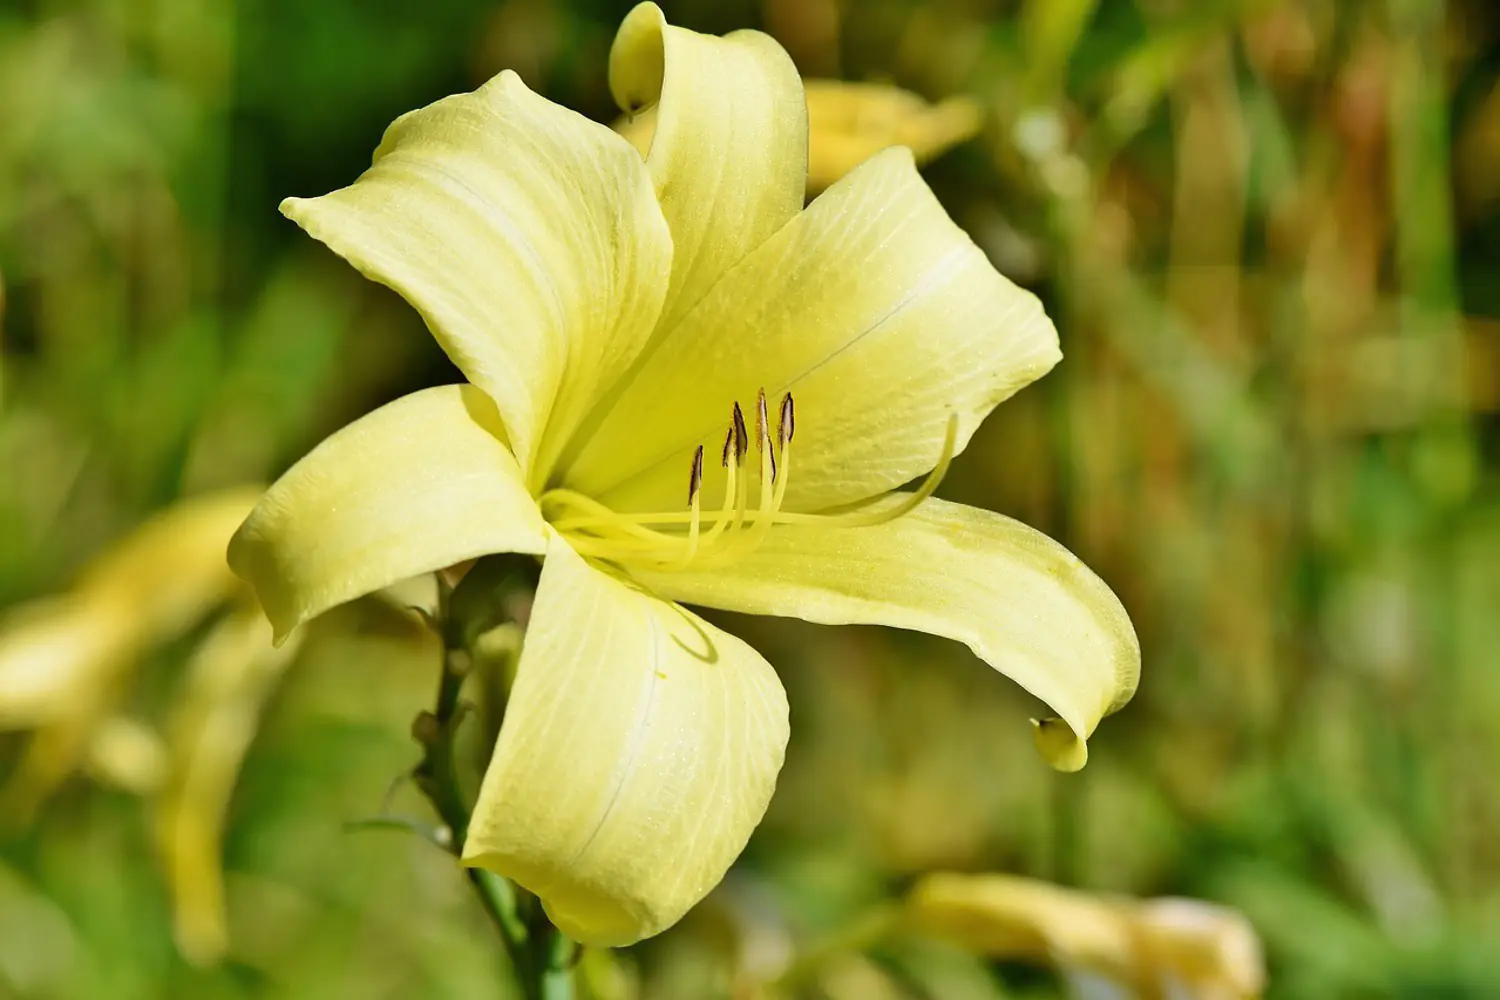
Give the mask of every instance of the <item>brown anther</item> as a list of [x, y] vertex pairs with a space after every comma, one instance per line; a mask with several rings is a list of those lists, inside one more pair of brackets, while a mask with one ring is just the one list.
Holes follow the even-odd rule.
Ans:
[[780, 406], [778, 434], [779, 445], [784, 449], [786, 445], [794, 436], [795, 424], [794, 402], [791, 393], [787, 392], [782, 398]]
[[728, 469], [731, 455], [735, 442], [735, 431], [733, 425], [727, 431], [721, 457], [721, 466]]
[[775, 449], [770, 447], [771, 442], [768, 410], [765, 392], [763, 388], [758, 391], [756, 420], [757, 424], [757, 444], [758, 450], [765, 454], [769, 461], [770, 480], [774, 483], [777, 475], [777, 463]]
[[762, 387], [757, 393], [756, 416], [757, 429], [756, 433], [758, 449], [764, 448], [765, 444], [769, 442], [769, 424], [768, 411], [765, 391]]
[[702, 484], [704, 460], [704, 448], [700, 445], [696, 450], [691, 467], [689, 489], [689, 505], [693, 502], [697, 497]]
[[737, 401], [733, 405], [732, 422], [732, 431], [734, 439], [734, 457], [738, 465], [742, 464], [748, 452], [749, 438], [741, 408]]

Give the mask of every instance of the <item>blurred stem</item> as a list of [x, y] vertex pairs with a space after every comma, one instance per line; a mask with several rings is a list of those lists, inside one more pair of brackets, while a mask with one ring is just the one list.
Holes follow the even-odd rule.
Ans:
[[[461, 857], [471, 815], [457, 775], [456, 735], [468, 707], [459, 695], [473, 661], [472, 643], [491, 626], [499, 605], [494, 596], [515, 582], [504, 564], [482, 561], [473, 568], [456, 591], [438, 576], [439, 605], [435, 623], [443, 640], [442, 661], [434, 710], [419, 714], [412, 729], [425, 754], [412, 775], [449, 831], [448, 845], [453, 855]], [[505, 946], [517, 984], [525, 1000], [572, 1000], [575, 995], [573, 969], [577, 946], [553, 927], [536, 899], [510, 881], [483, 868], [465, 868], [466, 876]]]
[[1050, 874], [1052, 880], [1063, 885], [1078, 885], [1080, 880], [1081, 828], [1080, 815], [1084, 802], [1086, 771], [1071, 774], [1053, 773], [1050, 777], [1051, 841]]

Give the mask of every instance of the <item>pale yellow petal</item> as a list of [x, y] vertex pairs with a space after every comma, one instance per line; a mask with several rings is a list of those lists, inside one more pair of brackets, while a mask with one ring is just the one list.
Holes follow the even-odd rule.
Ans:
[[790, 616], [827, 624], [873, 623], [917, 630], [957, 640], [1048, 705], [1067, 726], [1043, 726], [1049, 740], [1037, 742], [1054, 766], [1071, 771], [1086, 761], [1084, 742], [1102, 716], [1124, 705], [1136, 688], [1140, 663], [1139, 645], [1127, 614], [1111, 590], [1071, 553], [1041, 533], [996, 513], [930, 498], [903, 518], [870, 527], [777, 526], [758, 550], [726, 568], [673, 572], [635, 571], [648, 586], [687, 603], [744, 612]]
[[92, 604], [70, 596], [39, 600], [8, 611], [0, 620], [0, 730], [41, 727], [58, 721], [89, 701], [89, 689], [102, 683], [137, 654], [141, 634], [128, 610], [116, 604]]
[[[788, 481], [787, 508], [809, 510], [866, 498], [896, 487], [932, 468], [941, 452], [950, 415], [957, 416], [959, 449], [994, 406], [1050, 369], [1060, 357], [1055, 331], [1036, 298], [1002, 277], [963, 231], [953, 223], [917, 173], [909, 150], [891, 149], [877, 155], [823, 194], [804, 213], [752, 253], [660, 344], [563, 478], [567, 484], [622, 509], [670, 509], [683, 507], [683, 476], [698, 445], [717, 455], [734, 399], [748, 406], [761, 386], [775, 397], [790, 390], [797, 400], [795, 466]], [[711, 462], [708, 495], [717, 493], [720, 472]]]
[[473, 93], [456, 95], [401, 117], [388, 129], [371, 166], [353, 185], [319, 198], [284, 201], [283, 211], [369, 277], [397, 290], [422, 314], [432, 332], [465, 375], [495, 400], [522, 468], [530, 472], [547, 440], [559, 447], [599, 392], [608, 388], [633, 360], [655, 325], [671, 267], [671, 239], [640, 156], [607, 128], [531, 93], [516, 75], [507, 70]]
[[263, 489], [257, 485], [245, 485], [182, 499], [152, 516], [107, 550], [84, 570], [73, 590], [78, 599], [93, 605], [112, 604], [126, 608], [145, 641], [160, 641], [186, 630], [238, 586], [225, 561], [224, 550], [230, 537], [255, 504]]
[[1137, 996], [1190, 996], [1199, 1000], [1247, 1000], [1260, 995], [1265, 985], [1265, 969], [1259, 939], [1244, 916], [1230, 908], [1196, 900], [1167, 898], [1150, 900], [1094, 895], [1023, 877], [999, 874], [941, 874], [928, 875], [914, 886], [905, 904], [904, 920], [910, 929], [945, 938], [983, 956], [1055, 966], [1065, 971], [1099, 974]]
[[693, 306], [725, 271], [794, 216], [803, 204], [807, 163], [807, 118], [800, 78], [788, 54], [770, 37], [755, 31], [738, 31], [719, 38], [668, 25], [655, 3], [642, 3], [623, 21], [610, 56], [610, 87], [620, 108], [635, 115], [650, 111], [655, 125], [648, 142], [636, 125], [635, 142], [649, 149], [647, 162], [675, 243], [671, 287], [662, 318], [666, 328]]
[[810, 136], [809, 151], [808, 189], [812, 194], [825, 189], [879, 150], [896, 145], [907, 146], [919, 164], [928, 162], [946, 150], [977, 135], [981, 124], [981, 110], [973, 100], [957, 96], [934, 104], [913, 93], [887, 84], [805, 79], [804, 86], [808, 108]]
[[229, 564], [254, 587], [279, 637], [329, 608], [410, 577], [493, 552], [544, 552], [546, 528], [507, 446], [496, 405], [473, 385], [453, 385], [424, 390], [401, 398], [356, 421], [321, 443], [270, 488], [229, 544]]
[[1205, 1000], [1243, 1000], [1261, 995], [1267, 982], [1262, 945], [1253, 926], [1244, 915], [1229, 907], [1186, 898], [1160, 898], [1139, 903], [1132, 911], [1150, 967], [1156, 970], [1159, 982], [1188, 987], [1192, 994]]
[[116, 715], [104, 721], [91, 736], [86, 751], [85, 768], [94, 779], [137, 795], [144, 795], [157, 791], [165, 780], [168, 754], [165, 744], [155, 730], [145, 723], [126, 715]]
[[228, 943], [222, 868], [222, 841], [230, 802], [243, 759], [258, 729], [261, 710], [296, 651], [296, 641], [274, 648], [271, 630], [260, 613], [243, 607], [219, 622], [197, 650], [188, 673], [185, 690], [173, 710], [168, 735], [168, 776], [155, 809], [154, 833], [173, 901], [175, 939], [182, 955], [196, 965], [212, 964], [222, 957]]
[[986, 956], [1120, 970], [1131, 967], [1135, 945], [1131, 930], [1116, 903], [1033, 879], [1000, 874], [971, 875], [942, 873], [926, 876], [912, 888], [906, 902], [907, 919], [913, 928], [956, 942], [967, 949]]
[[[951, 148], [972, 138], [979, 133], [983, 115], [977, 102], [958, 95], [933, 104], [914, 93], [886, 84], [803, 78], [809, 130], [806, 190], [809, 196], [821, 192], [877, 152], [894, 145], [909, 147], [918, 165], [928, 163]], [[611, 126], [645, 156], [650, 150], [656, 126], [656, 105], [636, 114], [619, 117]]]
[[224, 549], [231, 535], [259, 495], [259, 488], [244, 486], [187, 498], [161, 511], [121, 538], [84, 569], [70, 594], [17, 608], [0, 623], [0, 728], [33, 727], [38, 729], [11, 774], [0, 810], [6, 820], [22, 823], [67, 778], [87, 752], [120, 697], [122, 680], [145, 650], [189, 630], [240, 586], [225, 564]]
[[785, 694], [773, 670], [754, 650], [689, 612], [587, 563], [557, 540], [546, 559], [503, 729], [484, 781], [464, 851], [464, 862], [495, 870], [538, 894], [554, 923], [573, 939], [597, 945], [623, 945], [663, 931], [716, 886], [762, 816], [771, 797], [788, 734]]

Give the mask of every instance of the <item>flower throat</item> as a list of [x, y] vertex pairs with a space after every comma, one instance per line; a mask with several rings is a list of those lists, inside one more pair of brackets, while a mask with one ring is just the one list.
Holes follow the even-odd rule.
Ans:
[[881, 497], [835, 513], [798, 513], [782, 509], [791, 470], [791, 447], [796, 428], [795, 403], [790, 391], [781, 398], [773, 439], [766, 395], [763, 389], [758, 393], [755, 410], [758, 498], [756, 507], [750, 507], [751, 472], [744, 467], [751, 445], [741, 405], [735, 401], [721, 453], [721, 465], [726, 471], [724, 494], [719, 510], [705, 517], [702, 510], [704, 447], [697, 447], [690, 465], [687, 510], [621, 514], [592, 498], [564, 487], [547, 490], [538, 498], [544, 515], [581, 555], [623, 564], [644, 564], [659, 569], [709, 568], [731, 564], [757, 550], [775, 524], [814, 524], [832, 527], [865, 527], [885, 523], [909, 513], [932, 494], [948, 470], [956, 445], [957, 415], [950, 415], [938, 464], [914, 492], [903, 494], [900, 503], [876, 506]]

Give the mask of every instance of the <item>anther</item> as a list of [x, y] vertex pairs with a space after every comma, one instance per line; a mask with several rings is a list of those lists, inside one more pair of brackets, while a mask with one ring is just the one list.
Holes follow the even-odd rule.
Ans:
[[795, 429], [795, 423], [794, 402], [791, 393], [787, 392], [782, 398], [780, 406], [778, 434], [778, 444], [783, 449], [792, 439]]
[[737, 464], [742, 464], [748, 452], [749, 438], [741, 408], [737, 401], [733, 404], [732, 423], [732, 429], [734, 440], [734, 456]]
[[[727, 469], [730, 464], [731, 453], [735, 442], [735, 430], [732, 425], [727, 431], [721, 457], [721, 466]], [[738, 462], [738, 456], [736, 455], [736, 462]]]
[[700, 445], [695, 452], [690, 473], [689, 494], [690, 505], [697, 497], [702, 484], [704, 460], [704, 448]]
[[757, 411], [756, 415], [757, 429], [757, 448], [768, 460], [769, 478], [771, 483], [775, 483], [777, 476], [777, 462], [775, 449], [771, 445], [769, 417], [765, 391], [762, 387], [757, 393]]

